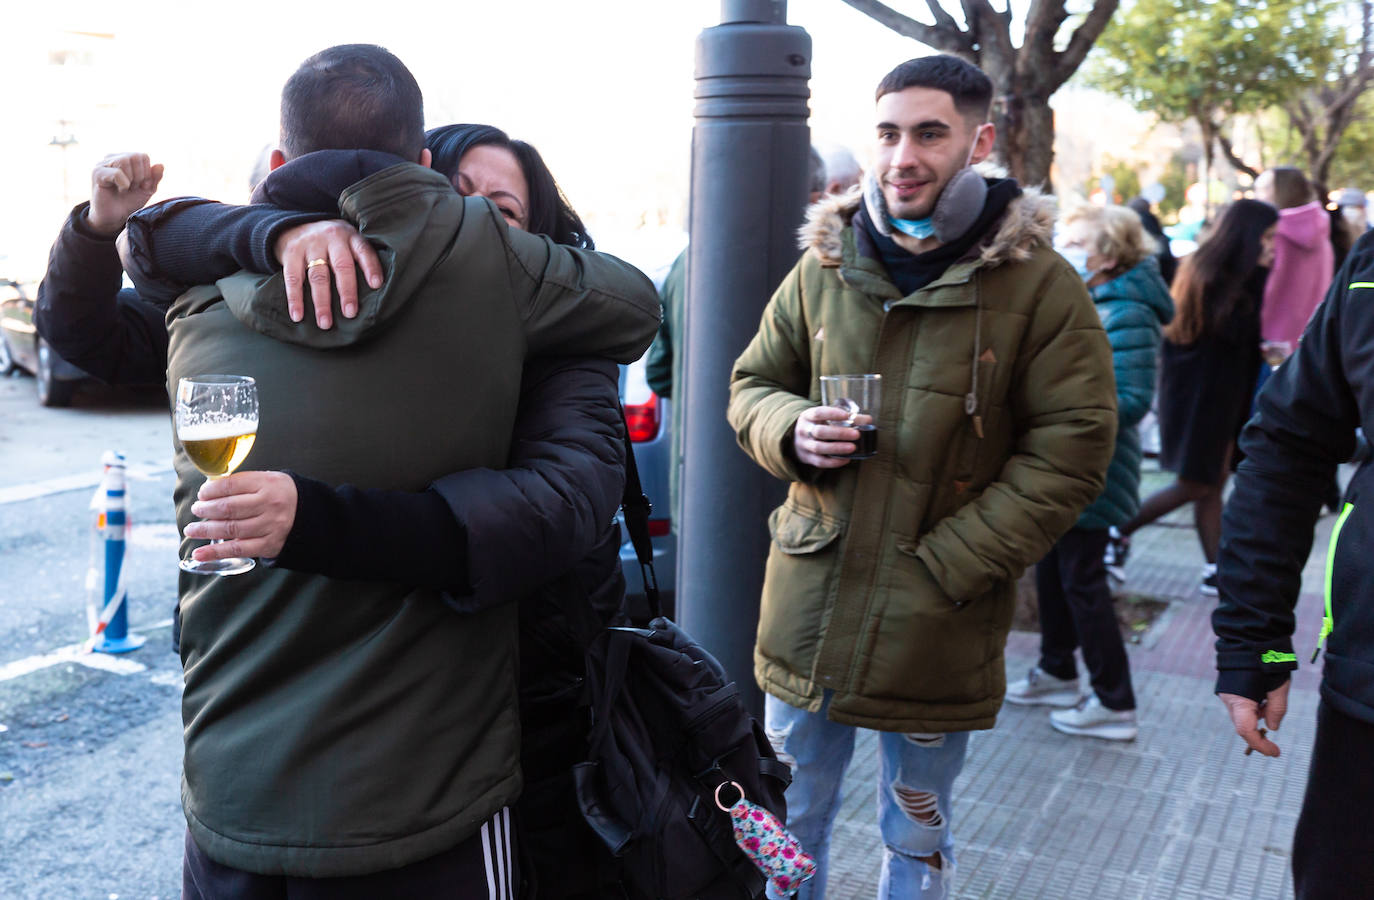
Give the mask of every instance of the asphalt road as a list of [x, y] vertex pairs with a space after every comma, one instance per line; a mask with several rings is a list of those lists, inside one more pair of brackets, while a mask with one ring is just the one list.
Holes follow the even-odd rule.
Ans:
[[[49, 410], [38, 406], [31, 377], [0, 378], [0, 730], [0, 898], [175, 898], [180, 894], [180, 859], [184, 822], [180, 807], [180, 663], [170, 649], [170, 617], [176, 590], [176, 539], [171, 507], [170, 426], [163, 392], [84, 388], [69, 410]], [[87, 571], [94, 554], [93, 515], [88, 506], [100, 472], [100, 456], [107, 448], [125, 452], [130, 464], [130, 514], [134, 525], [126, 558], [130, 629], [147, 637], [144, 648], [118, 657], [72, 651], [86, 638]]]

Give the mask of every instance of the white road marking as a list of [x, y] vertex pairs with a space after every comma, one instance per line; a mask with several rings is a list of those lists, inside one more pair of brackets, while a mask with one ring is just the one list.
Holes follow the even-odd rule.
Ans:
[[[0, 504], [16, 502], [79, 489], [93, 488], [101, 482], [103, 473], [97, 468], [92, 471], [3, 488], [0, 488]], [[132, 480], [150, 480], [172, 470], [169, 462], [152, 464], [133, 464], [126, 469], [126, 476]]]
[[162, 686], [172, 687], [180, 691], [184, 691], [184, 674], [179, 670], [175, 671], [166, 671], [156, 673], [150, 677], [149, 682], [155, 684]]
[[17, 660], [0, 667], [0, 682], [11, 680], [54, 665], [73, 663], [121, 675], [128, 675], [146, 671], [147, 667], [140, 663], [102, 653], [86, 653], [84, 643], [64, 647], [49, 653]]
[[[121, 675], [133, 675], [147, 670], [147, 666], [132, 659], [103, 653], [87, 652], [85, 642], [58, 648], [48, 653], [23, 658], [0, 666], [0, 682], [11, 680], [54, 665], [72, 663]], [[170, 626], [173, 620], [167, 619], [144, 627], [147, 631]]]

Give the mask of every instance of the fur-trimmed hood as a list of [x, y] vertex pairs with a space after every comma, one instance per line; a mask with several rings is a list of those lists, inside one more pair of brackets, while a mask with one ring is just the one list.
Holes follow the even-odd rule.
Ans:
[[[1020, 196], [1011, 201], [993, 236], [980, 245], [979, 254], [984, 265], [994, 267], [1005, 263], [1026, 261], [1037, 247], [1052, 247], [1054, 222], [1057, 214], [1057, 204], [1054, 197], [1044, 194], [1037, 188], [1023, 188]], [[843, 262], [843, 233], [862, 204], [863, 196], [861, 187], [855, 187], [845, 194], [822, 198], [807, 209], [805, 221], [798, 232], [801, 250], [813, 252], [825, 266], [840, 266]]]

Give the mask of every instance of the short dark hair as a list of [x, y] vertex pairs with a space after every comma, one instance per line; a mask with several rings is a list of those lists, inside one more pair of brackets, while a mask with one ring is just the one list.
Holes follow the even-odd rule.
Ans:
[[304, 61], [283, 88], [281, 108], [281, 139], [283, 152], [289, 159], [324, 149], [363, 149], [387, 152], [415, 162], [424, 148], [423, 99], [418, 83], [400, 60], [382, 47], [369, 44], [348, 44], [327, 48]]
[[1280, 209], [1286, 209], [1306, 205], [1314, 200], [1315, 194], [1311, 183], [1301, 169], [1290, 166], [1275, 166], [1271, 171], [1273, 176], [1275, 205]]
[[584, 224], [563, 193], [536, 148], [524, 141], [510, 138], [507, 133], [493, 126], [480, 124], [452, 124], [433, 129], [425, 134], [425, 142], [432, 154], [432, 168], [448, 177], [456, 190], [459, 162], [467, 152], [478, 146], [494, 146], [508, 150], [516, 157], [526, 181], [529, 203], [526, 218], [528, 232], [550, 237], [555, 243], [586, 249], [594, 249], [594, 243]]
[[880, 82], [876, 91], [875, 101], [888, 94], [914, 87], [932, 88], [950, 94], [959, 113], [969, 120], [976, 119], [979, 124], [988, 121], [993, 93], [992, 81], [979, 68], [955, 56], [942, 54], [908, 60], [895, 67]]

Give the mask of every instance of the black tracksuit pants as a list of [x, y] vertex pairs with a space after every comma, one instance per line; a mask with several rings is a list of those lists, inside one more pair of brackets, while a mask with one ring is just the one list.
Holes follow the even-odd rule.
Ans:
[[502, 811], [481, 827], [479, 832], [456, 846], [432, 857], [402, 867], [359, 876], [320, 878], [260, 875], [226, 866], [207, 857], [187, 831], [184, 848], [182, 900], [376, 900], [380, 898], [399, 898], [459, 900], [513, 900], [519, 885], [509, 811]]
[[1072, 679], [1078, 676], [1073, 652], [1079, 648], [1089, 672], [1092, 686], [1103, 706], [1118, 711], [1135, 709], [1136, 703], [1132, 687], [1128, 659], [1118, 626], [1103, 559], [1108, 539], [1107, 530], [1073, 528], [1063, 536], [1035, 568], [1041, 630], [1040, 669], [1056, 678]]
[[1374, 745], [1374, 725], [1340, 713], [1323, 698], [1318, 710], [1316, 733], [1305, 796], [1295, 833], [1292, 860], [1296, 900], [1334, 900], [1368, 895], [1374, 885], [1374, 828], [1370, 827], [1369, 811], [1374, 804], [1374, 770], [1369, 749]]

